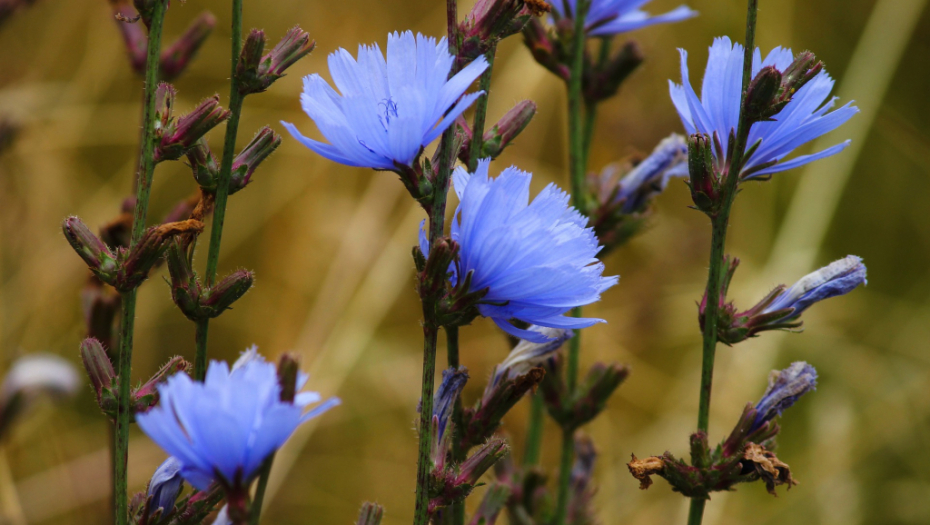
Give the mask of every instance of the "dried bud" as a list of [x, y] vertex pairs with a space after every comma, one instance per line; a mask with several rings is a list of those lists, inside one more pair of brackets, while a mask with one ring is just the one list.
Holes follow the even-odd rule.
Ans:
[[242, 95], [264, 92], [274, 81], [283, 76], [286, 69], [311, 52], [315, 46], [315, 42], [310, 39], [309, 34], [296, 27], [288, 31], [279, 43], [267, 54], [262, 56], [266, 40], [264, 33], [258, 30], [252, 30], [248, 36], [242, 50], [237, 67], [236, 76], [239, 83], [239, 90]]
[[98, 340], [92, 338], [88, 338], [81, 342], [80, 349], [81, 358], [95, 394], [98, 404], [102, 401], [104, 395], [104, 391], [112, 388], [115, 384], [116, 373], [108, 356], [105, 349]]
[[688, 142], [688, 163], [690, 178], [689, 184], [693, 201], [696, 208], [711, 216], [716, 215], [721, 204], [721, 182], [716, 171], [710, 136], [698, 133], [690, 136]]
[[275, 151], [282, 141], [281, 137], [270, 128], [266, 126], [260, 130], [250, 142], [235, 158], [233, 162], [229, 188], [229, 195], [236, 193], [250, 183], [252, 175], [259, 164]]
[[583, 81], [583, 92], [585, 99], [589, 104], [596, 103], [613, 97], [618, 91], [623, 81], [638, 68], [645, 58], [643, 51], [637, 42], [632, 40], [625, 43], [623, 47], [612, 57], [601, 64], [593, 64], [590, 60], [586, 60]]
[[189, 25], [184, 34], [161, 53], [160, 65], [162, 78], [170, 81], [179, 76], [186, 68], [215, 27], [216, 19], [211, 12], [204, 12]]
[[194, 147], [204, 135], [228, 118], [231, 113], [219, 106], [219, 96], [215, 95], [204, 100], [191, 112], [176, 120], [172, 119], [168, 120], [158, 134], [158, 142], [155, 157], [157, 162], [165, 160], [176, 160], [180, 158], [189, 150]]
[[371, 502], [365, 502], [361, 507], [356, 525], [380, 525], [384, 513], [384, 509], [381, 505]]
[[648, 457], [644, 459], [640, 460], [633, 454], [630, 461], [627, 465], [633, 477], [640, 481], [640, 490], [647, 490], [653, 483], [650, 475], [661, 474], [665, 468], [665, 462], [663, 458], [655, 456]]
[[117, 257], [109, 247], [89, 230], [87, 226], [78, 218], [72, 216], [65, 220], [62, 226], [64, 235], [72, 247], [85, 262], [93, 273], [105, 282], [110, 282], [115, 278], [118, 268]]
[[537, 107], [534, 102], [526, 100], [517, 104], [510, 110], [489, 130], [484, 133], [481, 150], [479, 158], [497, 158], [506, 147], [510, 145], [513, 139], [523, 131], [535, 115]]
[[773, 452], [767, 450], [761, 445], [753, 443], [749, 443], [746, 448], [743, 455], [743, 462], [745, 467], [751, 468], [758, 477], [763, 480], [769, 493], [776, 496], [775, 487], [781, 485], [786, 485], [789, 490], [793, 486], [799, 483], [792, 478], [789, 466], [777, 458]]

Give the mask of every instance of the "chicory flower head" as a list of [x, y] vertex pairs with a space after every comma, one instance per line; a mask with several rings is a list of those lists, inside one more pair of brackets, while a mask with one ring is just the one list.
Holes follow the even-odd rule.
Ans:
[[773, 371], [769, 378], [768, 387], [759, 401], [755, 406], [757, 413], [756, 417], [749, 431], [750, 434], [767, 422], [781, 415], [783, 411], [790, 407], [803, 395], [816, 388], [817, 372], [814, 367], [805, 362], [795, 362], [786, 369], [779, 371]]
[[[590, 304], [600, 299], [600, 294], [618, 282], [618, 277], [603, 277], [604, 265], [595, 258], [601, 247], [586, 219], [569, 204], [569, 196], [552, 183], [529, 203], [529, 188], [532, 175], [513, 167], [507, 168], [496, 178], [488, 177], [489, 159], [481, 160], [474, 175], [459, 167], [453, 174], [454, 189], [460, 201], [451, 224], [451, 239], [460, 245], [460, 262], [451, 275], [453, 287], [460, 277], [472, 272], [471, 291], [488, 290], [478, 305], [479, 314], [490, 318], [507, 333], [531, 342], [543, 343], [552, 338], [538, 331], [520, 329], [510, 323], [511, 318], [549, 328], [583, 328], [604, 321], [600, 319], [566, 317], [562, 315], [575, 307]], [[423, 253], [428, 254], [429, 248], [425, 233], [421, 228], [420, 242]]]
[[[829, 98], [835, 81], [823, 69], [792, 96], [791, 101], [769, 121], [757, 122], [750, 129], [747, 146], [760, 142], [759, 146], [744, 163], [743, 173], [753, 172], [744, 178], [749, 179], [792, 169], [838, 153], [849, 144], [849, 140], [816, 153], [799, 156], [791, 160], [782, 162], [794, 149], [837, 128], [859, 111], [849, 103], [831, 112], [837, 97]], [[690, 83], [687, 62], [687, 52], [680, 48], [682, 85], [669, 81], [671, 98], [689, 134], [700, 133], [718, 137], [723, 151], [727, 151], [731, 130], [735, 132], [738, 125], [742, 87], [743, 47], [730, 41], [728, 37], [715, 38], [711, 47], [702, 85], [702, 98], [698, 98]], [[752, 72], [753, 77], [765, 66], [773, 66], [780, 71], [787, 69], [795, 59], [790, 48], [775, 47], [763, 60], [758, 47], [754, 53]], [[773, 161], [778, 163], [759, 169], [752, 169]], [[718, 163], [724, 159], [716, 158]]]
[[[655, 24], [678, 22], [697, 16], [697, 12], [683, 5], [669, 12], [652, 17], [648, 12], [639, 9], [652, 0], [591, 0], [588, 6], [585, 26], [588, 34], [594, 36], [606, 36], [635, 30]], [[561, 18], [573, 19], [577, 9], [577, 0], [547, 0]]]
[[455, 59], [449, 52], [445, 38], [438, 40], [409, 32], [388, 34], [387, 59], [377, 45], [360, 45], [357, 60], [342, 48], [328, 56], [330, 72], [339, 94], [318, 73], [305, 77], [301, 105], [329, 143], [317, 141], [303, 136], [292, 123], [282, 122], [295, 139], [325, 158], [350, 166], [392, 170], [399, 166], [412, 166], [422, 148], [437, 138], [482, 92], [462, 96], [468, 87], [489, 66], [482, 55], [449, 79], [448, 75]]
[[776, 320], [781, 323], [795, 319], [811, 305], [825, 299], [846, 294], [862, 284], [867, 284], [867, 270], [860, 257], [849, 255], [803, 277], [790, 288], [780, 293], [762, 312], [763, 314], [789, 308], [794, 308], [788, 316]]
[[[619, 187], [614, 200], [618, 202], [623, 201], [621, 212], [628, 214], [640, 211], [648, 204], [651, 198], [665, 190], [669, 180], [673, 177], [683, 177], [688, 175], [687, 158], [687, 144], [684, 137], [678, 134], [674, 134], [661, 141], [650, 155], [631, 170], [619, 181]], [[602, 172], [602, 178], [612, 178], [612, 167], [611, 165]]]
[[527, 330], [538, 332], [552, 339], [542, 343], [535, 343], [525, 340], [520, 340], [504, 361], [497, 366], [492, 373], [492, 377], [487, 389], [494, 387], [505, 377], [512, 379], [527, 373], [533, 368], [540, 365], [554, 355], [563, 344], [574, 336], [574, 332], [569, 329], [562, 329], [531, 326]]
[[[246, 489], [267, 457], [281, 447], [300, 424], [321, 414], [340, 402], [333, 397], [305, 413], [306, 406], [321, 400], [319, 394], [312, 392], [298, 392], [293, 402], [280, 400], [281, 390], [274, 364], [266, 362], [253, 348], [243, 354], [231, 370], [225, 362], [211, 361], [204, 382], [196, 382], [184, 373], [178, 373], [159, 386], [160, 402], [155, 408], [136, 417], [139, 427], [155, 442], [180, 462], [182, 477], [199, 490], [207, 490], [214, 479], [227, 489]], [[307, 383], [308, 375], [298, 374], [297, 391]]]

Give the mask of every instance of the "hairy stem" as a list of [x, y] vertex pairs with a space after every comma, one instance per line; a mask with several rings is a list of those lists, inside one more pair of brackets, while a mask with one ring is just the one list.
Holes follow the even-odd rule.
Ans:
[[[707, 298], [704, 316], [702, 367], [697, 428], [699, 432], [708, 433], [709, 418], [717, 337], [717, 326], [720, 303], [726, 299], [721, 296], [723, 278], [726, 235], [731, 208], [736, 194], [740, 168], [751, 124], [746, 118], [743, 103], [750, 82], [755, 30], [759, 0], [748, 0], [745, 51], [743, 66], [741, 104], [733, 156], [727, 170], [723, 191], [723, 202], [719, 214], [711, 218], [712, 234], [708, 277], [706, 289]], [[688, 525], [698, 525], [702, 523], [705, 499], [692, 499], [688, 520]], [[707, 467], [702, 464], [697, 467]]]
[[484, 93], [475, 103], [476, 108], [472, 130], [472, 137], [469, 151], [468, 164], [468, 171], [472, 173], [476, 170], [482, 147], [483, 147], [483, 136], [485, 128], [489, 95], [492, 73], [496, 52], [496, 44], [495, 42], [485, 56], [488, 63], [488, 66], [479, 79], [479, 87]]
[[[113, 458], [113, 477], [115, 520], [116, 525], [128, 525], [128, 452], [130, 419], [132, 414], [130, 399], [131, 368], [136, 300], [136, 289], [122, 293], [118, 357], [118, 399]], [[161, 35], [165, 12], [167, 8], [167, 0], [157, 0], [153, 2], [146, 66], [144, 96], [142, 155], [136, 181], [136, 200], [133, 217], [130, 247], [134, 247], [139, 241], [145, 228], [155, 164], [155, 112]]]
[[419, 424], [419, 443], [417, 477], [416, 500], [414, 525], [429, 525], [429, 496], [428, 492], [429, 476], [432, 465], [430, 454], [432, 442], [433, 382], [434, 384], [436, 350], [438, 329], [428, 321], [424, 325], [424, 343], [421, 397]]
[[[223, 154], [217, 184], [210, 241], [206, 266], [205, 284], [208, 288], [215, 284], [227, 203], [238, 128], [244, 96], [240, 93], [236, 75], [236, 71], [242, 47], [242, 0], [232, 0], [232, 32], [231, 59], [230, 96], [229, 109], [230, 115], [226, 125]], [[207, 360], [207, 340], [209, 320], [198, 321], [195, 354], [195, 377], [202, 380], [206, 372], [205, 368]]]
[[571, 477], [571, 472], [574, 453], [574, 430], [569, 428], [563, 429], [562, 444], [559, 472], [559, 488], [555, 519], [554, 524], [561, 525], [565, 524], [567, 519]]

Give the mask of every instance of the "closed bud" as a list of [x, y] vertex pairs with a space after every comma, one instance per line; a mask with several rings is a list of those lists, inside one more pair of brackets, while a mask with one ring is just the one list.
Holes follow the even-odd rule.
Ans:
[[85, 262], [91, 271], [102, 280], [109, 283], [115, 278], [118, 267], [116, 256], [108, 246], [89, 230], [87, 226], [77, 217], [72, 216], [65, 220], [62, 226], [63, 232], [70, 245]]
[[594, 419], [604, 408], [608, 400], [615, 390], [623, 383], [630, 373], [629, 366], [614, 363], [607, 365], [600, 363], [595, 363], [584, 380], [578, 385], [575, 402], [573, 408], [572, 427], [577, 428]]
[[262, 60], [262, 56], [266, 42], [266, 38], [263, 30], [252, 29], [247, 36], [245, 41], [242, 47], [236, 69], [236, 78], [239, 84], [240, 93], [249, 93], [260, 84], [259, 69]]
[[585, 99], [589, 103], [596, 103], [613, 97], [618, 91], [622, 83], [641, 65], [645, 58], [643, 51], [637, 42], [630, 40], [612, 57], [602, 64], [594, 64], [590, 61], [586, 61], [583, 79], [583, 92]]
[[177, 90], [170, 84], [166, 82], [160, 82], [157, 87], [155, 93], [155, 107], [156, 133], [160, 136], [165, 133], [169, 132], [172, 125], [173, 113], [177, 94]]
[[549, 5], [541, 0], [478, 0], [459, 27], [462, 43], [459, 54], [460, 60], [470, 61], [487, 52], [502, 39], [520, 32], [533, 15], [539, 16], [550, 11]]
[[252, 175], [259, 164], [275, 151], [282, 141], [281, 137], [270, 128], [266, 126], [260, 130], [250, 142], [235, 158], [233, 162], [229, 188], [229, 195], [236, 193], [250, 183]]
[[107, 287], [99, 280], [92, 277], [81, 293], [81, 300], [87, 336], [98, 340], [106, 350], [113, 350], [114, 321], [121, 305], [121, 296], [111, 288]]
[[379, 504], [371, 502], [365, 502], [361, 507], [356, 525], [380, 525], [384, 512], [384, 508]]
[[456, 485], [469, 485], [474, 486], [483, 474], [487, 471], [501, 458], [509, 453], [509, 448], [503, 439], [492, 439], [482, 446], [470, 457], [460, 465], [458, 475], [455, 479]]
[[277, 375], [280, 388], [280, 397], [280, 401], [293, 403], [296, 396], [298, 377], [300, 373], [299, 366], [299, 359], [297, 355], [285, 353], [279, 359], [277, 367]]
[[263, 55], [266, 39], [264, 33], [258, 30], [252, 30], [246, 40], [237, 67], [236, 76], [239, 83], [239, 92], [244, 95], [263, 92], [275, 81], [283, 76], [286, 69], [313, 50], [315, 42], [310, 39], [309, 35], [297, 26], [288, 31], [279, 43], [267, 54]]
[[751, 81], [745, 95], [744, 103], [744, 113], [749, 122], [752, 123], [769, 120], [782, 108], [775, 105], [775, 99], [781, 87], [782, 75], [774, 66], [766, 66], [761, 69]]
[[696, 208], [711, 216], [716, 215], [721, 204], [721, 188], [720, 180], [716, 172], [711, 139], [708, 135], [698, 133], [690, 136], [688, 142], [688, 166], [689, 170], [691, 195]]
[[200, 306], [209, 310], [210, 317], [217, 317], [227, 309], [237, 300], [243, 296], [251, 287], [254, 281], [254, 273], [244, 270], [239, 270], [228, 275], [222, 279], [214, 286], [203, 292], [200, 298]]
[[133, 413], [144, 413], [157, 404], [160, 396], [157, 388], [159, 384], [166, 382], [168, 378], [178, 373], [185, 372], [191, 369], [191, 365], [180, 356], [176, 356], [169, 359], [169, 361], [164, 365], [146, 382], [132, 392]]
[[156, 150], [156, 162], [167, 160], [176, 160], [182, 157], [185, 153], [196, 145], [199, 140], [211, 130], [229, 117], [230, 113], [219, 105], [219, 96], [215, 95], [204, 100], [191, 112], [175, 120], [171, 119], [159, 133], [159, 140]]
[[185, 33], [167, 48], [162, 51], [160, 63], [162, 78], [170, 81], [179, 76], [186, 68], [215, 27], [216, 19], [211, 12], [204, 12], [190, 24]]
[[481, 151], [479, 155], [480, 158], [497, 158], [506, 147], [510, 145], [514, 138], [521, 133], [534, 117], [537, 109], [536, 104], [532, 101], [526, 100], [517, 104], [510, 110], [489, 130], [484, 133]]
[[212, 153], [205, 139], [201, 137], [192, 147], [186, 151], [186, 157], [192, 170], [194, 178], [198, 185], [205, 191], [209, 193], [215, 193], [217, 185], [217, 180], [220, 167], [215, 157]]
[[558, 37], [549, 31], [538, 18], [531, 18], [523, 28], [524, 43], [530, 50], [535, 60], [541, 65], [568, 83], [571, 76], [567, 62], [569, 58]]
[[153, 14], [157, 2], [164, 1], [162, 0], [133, 0], [133, 4], [139, 14], [136, 20], [141, 19], [147, 28], [150, 28]]
[[438, 421], [438, 432], [434, 434], [434, 440], [441, 443], [446, 436], [446, 431], [449, 425], [454, 406], [469, 378], [468, 372], [466, 368], [461, 366], [456, 368], [451, 368], [443, 371], [442, 380], [437, 390], [433, 407], [433, 415]]
[[122, 3], [113, 3], [113, 12], [117, 27], [122, 36], [124, 44], [130, 63], [132, 69], [136, 74], [143, 75], [145, 71], [145, 67], [147, 51], [148, 39], [140, 24], [129, 22], [138, 16], [134, 10], [126, 4]]
[[129, 291], [139, 286], [148, 276], [149, 271], [159, 262], [169, 246], [169, 242], [176, 236], [198, 234], [203, 230], [203, 223], [193, 219], [171, 223], [150, 228], [144, 232], [139, 242], [129, 250], [128, 255], [122, 262], [117, 282], [112, 285], [121, 291]]
[[116, 373], [108, 356], [102, 344], [97, 340], [93, 338], [87, 338], [80, 344], [80, 352], [81, 358], [98, 402], [98, 403], [103, 399], [104, 390], [111, 389], [115, 383]]

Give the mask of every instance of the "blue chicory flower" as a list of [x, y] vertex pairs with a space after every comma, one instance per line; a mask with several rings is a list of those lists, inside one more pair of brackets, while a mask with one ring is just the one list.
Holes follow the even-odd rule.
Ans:
[[790, 288], [779, 294], [761, 313], [764, 314], [793, 307], [793, 311], [785, 317], [777, 320], [779, 323], [798, 318], [803, 311], [813, 304], [828, 298], [847, 294], [860, 285], [867, 284], [867, 270], [860, 257], [849, 255], [803, 277]]
[[[652, 0], [590, 0], [585, 25], [588, 34], [594, 36], [607, 36], [630, 31], [661, 23], [669, 23], [682, 21], [697, 16], [697, 12], [683, 5], [669, 12], [652, 17], [648, 12], [639, 9]], [[577, 9], [577, 0], [547, 0], [559, 17], [572, 19]]]
[[817, 370], [806, 362], [796, 362], [782, 371], [773, 371], [769, 378], [768, 387], [759, 401], [754, 407], [757, 412], [756, 417], [749, 431], [750, 434], [767, 422], [781, 415], [783, 411], [790, 407], [803, 395], [816, 388], [817, 380]]
[[438, 433], [434, 440], [441, 442], [453, 410], [454, 405], [468, 380], [469, 376], [465, 367], [445, 369], [442, 374], [442, 380], [437, 390], [435, 397], [435, 402], [433, 408], [433, 416], [438, 419]]
[[[214, 478], [226, 488], [246, 489], [267, 457], [281, 447], [299, 425], [339, 404], [338, 398], [331, 398], [305, 413], [306, 406], [321, 400], [316, 392], [299, 392], [293, 403], [281, 401], [276, 367], [262, 358], [253, 347], [245, 353], [231, 370], [225, 362], [211, 361], [204, 383], [194, 381], [184, 373], [175, 374], [158, 387], [160, 402], [155, 408], [136, 417], [139, 427], [155, 442], [180, 462], [182, 477], [199, 490], [207, 490]], [[298, 391], [306, 384], [308, 376], [300, 373], [297, 383]]]
[[167, 458], [155, 471], [149, 483], [147, 491], [147, 495], [152, 497], [150, 511], [153, 512], [160, 508], [163, 509], [162, 518], [167, 517], [174, 509], [176, 500], [181, 490], [183, 480], [180, 473], [181, 467], [181, 463], [173, 456]]
[[295, 139], [325, 158], [350, 166], [389, 170], [402, 166], [412, 166], [421, 149], [437, 138], [482, 92], [462, 96], [468, 87], [489, 66], [483, 56], [473, 61], [450, 79], [448, 75], [455, 59], [449, 52], [445, 38], [440, 41], [407, 31], [388, 35], [386, 60], [377, 44], [370, 46], [359, 45], [358, 60], [341, 48], [328, 57], [330, 72], [339, 94], [318, 73], [305, 77], [301, 102], [303, 108], [329, 143], [320, 142], [303, 136], [292, 123], [282, 122]]
[[[828, 98], [835, 82], [823, 69], [794, 94], [790, 102], [770, 121], [757, 122], [751, 126], [747, 147], [761, 141], [758, 148], [746, 161], [743, 168], [744, 173], [755, 167], [774, 161], [779, 163], [753, 172], [747, 179], [785, 171], [836, 154], [850, 144], [848, 140], [817, 153], [799, 156], [791, 160], [782, 162], [794, 149], [837, 128], [859, 111], [849, 103], [829, 113], [837, 98]], [[727, 151], [730, 133], [737, 128], [740, 110], [742, 85], [743, 47], [739, 44], [733, 44], [728, 37], [719, 37], [711, 46], [702, 86], [702, 99], [698, 98], [690, 83], [685, 50], [680, 50], [682, 85], [669, 81], [671, 98], [689, 134], [702, 133], [719, 138], [723, 152]], [[754, 53], [752, 72], [753, 77], [765, 66], [773, 66], [782, 72], [795, 60], [791, 50], [776, 46], [763, 60], [758, 47]]]
[[[460, 201], [451, 224], [451, 238], [460, 245], [460, 268], [452, 268], [452, 284], [456, 286], [459, 276], [472, 272], [471, 291], [488, 290], [478, 306], [480, 315], [492, 318], [497, 325], [512, 336], [541, 344], [552, 339], [543, 333], [518, 328], [510, 323], [511, 318], [549, 328], [583, 328], [604, 321], [600, 319], [566, 317], [562, 315], [573, 308], [599, 301], [601, 293], [618, 282], [618, 277], [603, 277], [604, 265], [595, 258], [601, 247], [592, 229], [587, 227], [587, 219], [569, 204], [569, 196], [552, 183], [529, 203], [529, 188], [532, 175], [513, 167], [507, 168], [496, 178], [488, 177], [489, 159], [480, 160], [475, 174], [469, 174], [460, 166], [453, 174], [454, 189]], [[420, 246], [424, 254], [429, 254], [428, 240], [421, 227]]]

